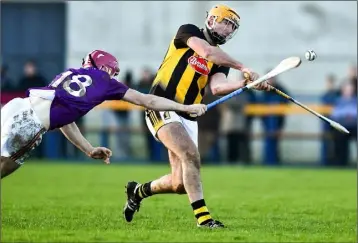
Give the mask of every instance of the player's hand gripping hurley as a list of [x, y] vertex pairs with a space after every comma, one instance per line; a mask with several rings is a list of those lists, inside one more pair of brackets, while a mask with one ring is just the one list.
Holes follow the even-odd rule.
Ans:
[[301, 63], [301, 59], [298, 57], [289, 57], [280, 62], [275, 68], [265, 75], [250, 83], [244, 87], [237, 90], [231, 93], [226, 95], [219, 99], [207, 105], [208, 110], [217, 105], [222, 103], [235, 96], [271, 78], [291, 69], [298, 67]]

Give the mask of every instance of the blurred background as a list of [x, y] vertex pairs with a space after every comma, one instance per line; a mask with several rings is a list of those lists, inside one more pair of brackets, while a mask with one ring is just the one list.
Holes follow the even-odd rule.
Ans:
[[[58, 74], [68, 67], [80, 67], [82, 58], [91, 50], [102, 49], [115, 55], [119, 60], [121, 71], [119, 79], [130, 87], [148, 93], [156, 70], [159, 66], [170, 42], [180, 25], [190, 23], [203, 27], [206, 13], [215, 3], [223, 3], [235, 8], [241, 17], [241, 26], [235, 37], [221, 48], [254, 70], [263, 75], [286, 57], [297, 55], [303, 59], [302, 65], [296, 69], [271, 80], [274, 85], [308, 106], [342, 124], [352, 133], [348, 136], [343, 136], [306, 111], [289, 103], [275, 94], [252, 91], [247, 92], [212, 110], [199, 119], [199, 147], [204, 164], [237, 164], [337, 166], [356, 166], [357, 162], [357, 17], [357, 2], [326, 2], [322, 1], [264, 2], [242, 1], [238, 2], [150, 1], [143, 2], [129, 1], [76, 1], [68, 2], [46, 1], [1, 1], [1, 105], [15, 97], [24, 96], [26, 88], [47, 85]], [[121, 101], [102, 104], [76, 123], [93, 145], [109, 146], [114, 152], [113, 163], [167, 163], [168, 156], [162, 145], [154, 140], [145, 125], [142, 110]], [[56, 130], [46, 135], [40, 147], [36, 149], [34, 157], [48, 161], [68, 160], [82, 162], [87, 158], [71, 144]], [[314, 50], [319, 57], [313, 62], [304, 61], [304, 52], [309, 49]], [[241, 78], [241, 73], [231, 70], [229, 77], [231, 83]], [[217, 99], [209, 93], [203, 102], [207, 103]]]

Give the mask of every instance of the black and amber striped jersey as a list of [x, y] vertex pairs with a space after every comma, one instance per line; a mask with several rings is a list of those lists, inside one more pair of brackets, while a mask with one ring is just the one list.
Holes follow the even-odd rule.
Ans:
[[[151, 93], [175, 101], [179, 103], [188, 105], [201, 103], [204, 95], [204, 91], [209, 79], [213, 74], [221, 72], [227, 76], [229, 72], [229, 67], [219, 66], [207, 60], [200, 56], [193, 50], [187, 46], [187, 41], [189, 38], [194, 36], [206, 40], [202, 29], [200, 29], [196, 26], [191, 24], [187, 24], [181, 26], [178, 30], [176, 35], [172, 40], [162, 63], [157, 72], [151, 88]], [[179, 115], [187, 119], [196, 120], [193, 118], [184, 113], [177, 112]]]

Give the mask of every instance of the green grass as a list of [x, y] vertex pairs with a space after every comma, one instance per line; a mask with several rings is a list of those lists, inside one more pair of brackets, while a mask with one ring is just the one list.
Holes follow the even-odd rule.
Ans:
[[214, 217], [225, 223], [228, 228], [211, 230], [197, 228], [191, 208], [186, 195], [158, 195], [144, 201], [141, 209], [132, 223], [127, 224], [122, 217], [122, 208], [125, 201], [124, 186], [128, 180], [138, 180], [142, 182], [158, 177], [168, 172], [168, 166], [132, 166], [80, 164], [50, 164], [28, 162], [23, 168], [1, 181], [2, 185], [2, 242], [122, 242], [279, 242], [356, 242], [356, 173], [352, 170], [283, 169], [253, 167], [249, 168], [237, 167], [204, 167], [202, 173], [206, 202]]

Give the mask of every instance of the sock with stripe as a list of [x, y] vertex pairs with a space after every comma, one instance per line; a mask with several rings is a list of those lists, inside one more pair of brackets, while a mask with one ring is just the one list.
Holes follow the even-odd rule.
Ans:
[[200, 199], [200, 200], [193, 202], [191, 205], [193, 209], [194, 213], [195, 216], [199, 225], [202, 225], [207, 223], [212, 220], [213, 220], [206, 206], [204, 199]]
[[137, 189], [135, 193], [135, 195], [138, 200], [142, 200], [143, 199], [153, 195], [153, 193], [151, 191], [151, 182], [146, 182], [148, 183], [141, 184]]

